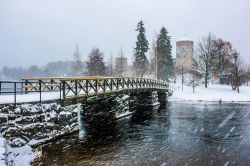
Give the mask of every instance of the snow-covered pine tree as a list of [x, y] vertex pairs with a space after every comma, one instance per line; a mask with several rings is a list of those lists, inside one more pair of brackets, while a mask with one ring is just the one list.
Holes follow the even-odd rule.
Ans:
[[104, 76], [106, 73], [106, 67], [104, 61], [104, 56], [103, 52], [100, 51], [99, 48], [95, 48], [95, 46], [91, 51], [89, 55], [89, 60], [86, 62], [87, 64], [88, 75], [93, 76]]
[[160, 33], [157, 38], [156, 46], [157, 64], [157, 77], [158, 79], [167, 80], [173, 75], [173, 71], [174, 69], [173, 64], [173, 60], [171, 52], [172, 52], [172, 47], [170, 41], [171, 37], [168, 35], [168, 31], [163, 27], [160, 32]]
[[145, 36], [145, 30], [143, 21], [140, 21], [137, 26], [136, 32], [137, 30], [139, 33], [137, 37], [137, 39], [135, 51], [134, 57], [135, 57], [134, 67], [136, 71], [136, 75], [142, 77], [146, 73], [148, 65], [148, 61], [146, 56], [146, 52], [147, 52], [149, 48], [148, 46], [149, 44]]

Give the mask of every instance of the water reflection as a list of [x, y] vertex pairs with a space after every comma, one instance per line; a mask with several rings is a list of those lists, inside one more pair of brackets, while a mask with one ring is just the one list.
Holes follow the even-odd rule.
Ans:
[[45, 165], [250, 165], [250, 105], [245, 104], [193, 103], [187, 103], [170, 102], [165, 105], [157, 108], [137, 108], [130, 118], [121, 119], [116, 122], [112, 113], [102, 114], [98, 113], [87, 122], [92, 122], [86, 125], [87, 134], [83, 141], [78, 141], [78, 135], [74, 134], [42, 147], [44, 157], [42, 161]]

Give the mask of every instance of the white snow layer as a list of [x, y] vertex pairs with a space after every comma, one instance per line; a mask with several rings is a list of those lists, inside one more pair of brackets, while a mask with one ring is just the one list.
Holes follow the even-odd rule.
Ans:
[[205, 88], [204, 85], [195, 88], [195, 93], [193, 93], [192, 87], [186, 86], [185, 85], [182, 92], [181, 88], [181, 84], [177, 83], [179, 84], [171, 84], [171, 85], [174, 90], [173, 96], [169, 97], [169, 101], [210, 101], [239, 102], [250, 102], [250, 86], [241, 86], [240, 89], [240, 93], [236, 93], [238, 92], [232, 90], [231, 86], [226, 85], [210, 84], [209, 83], [208, 88]]
[[0, 137], [0, 164], [1, 166], [5, 166], [6, 164], [6, 156], [5, 158], [6, 152], [5, 139], [1, 137], [1, 134]]
[[[18, 103], [33, 102], [40, 101], [40, 97], [39, 93], [29, 93], [31, 94], [26, 94], [20, 95], [20, 94], [16, 96], [16, 102]], [[51, 100], [60, 99], [60, 92], [42, 92], [41, 99], [42, 101]], [[0, 104], [3, 104], [14, 103], [14, 95], [0, 95]]]
[[13, 148], [8, 145], [7, 146], [8, 155], [7, 158], [8, 165], [19, 166], [26, 166], [31, 165], [31, 162], [35, 159], [36, 155], [37, 154], [33, 152], [31, 147], [28, 145], [26, 145], [22, 147]]

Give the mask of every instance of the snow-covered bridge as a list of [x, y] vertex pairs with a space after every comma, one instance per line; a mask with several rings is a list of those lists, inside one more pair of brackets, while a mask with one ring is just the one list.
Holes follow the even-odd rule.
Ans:
[[168, 96], [172, 94], [172, 92], [169, 87], [169, 85], [166, 81], [149, 79], [145, 78], [125, 77], [102, 77], [91, 76], [87, 77], [55, 77], [33, 78], [24, 78], [22, 82], [0, 81], [0, 104], [15, 103], [40, 102], [44, 101], [59, 100], [63, 101], [68, 100], [81, 99], [95, 96], [98, 97], [105, 97], [105, 95], [120, 93], [126, 92], [131, 93], [150, 91], [156, 91], [160, 94]]

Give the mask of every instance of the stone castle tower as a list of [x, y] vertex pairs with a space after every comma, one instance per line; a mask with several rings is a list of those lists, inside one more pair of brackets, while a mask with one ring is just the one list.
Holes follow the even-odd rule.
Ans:
[[176, 61], [175, 66], [177, 67], [182, 66], [185, 70], [189, 70], [193, 68], [194, 59], [193, 58], [193, 41], [192, 41], [185, 37], [185, 38], [182, 39], [176, 42]]

